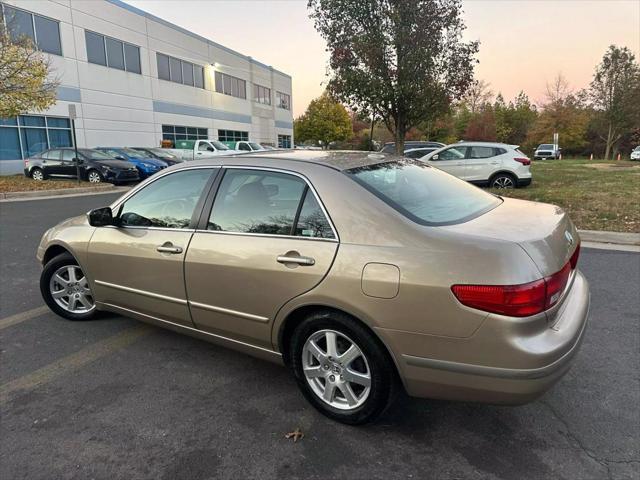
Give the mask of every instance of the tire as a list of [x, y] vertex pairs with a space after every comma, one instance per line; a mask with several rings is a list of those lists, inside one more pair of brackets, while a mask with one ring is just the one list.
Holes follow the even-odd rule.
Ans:
[[30, 175], [32, 179], [38, 181], [42, 181], [46, 179], [44, 172], [41, 168], [36, 167], [31, 170]]
[[507, 173], [499, 173], [490, 179], [490, 187], [500, 189], [512, 189], [517, 187], [517, 180], [514, 175]]
[[[95, 303], [85, 276], [74, 257], [68, 253], [63, 253], [53, 258], [45, 265], [40, 278], [40, 286], [41, 294], [45, 302], [52, 311], [58, 315], [69, 320], [78, 321], [89, 320], [96, 315]], [[54, 298], [54, 292], [64, 294], [58, 298]]]
[[[385, 348], [376, 337], [355, 319], [341, 312], [327, 311], [319, 311], [308, 316], [296, 328], [291, 337], [289, 346], [290, 358], [289, 364], [298, 385], [307, 400], [318, 410], [327, 417], [345, 424], [356, 425], [372, 422], [378, 418], [392, 403], [398, 390], [398, 379], [395, 367]], [[338, 356], [329, 355], [327, 335], [331, 336], [335, 335]], [[353, 344], [359, 352], [350, 360], [344, 357]], [[329, 387], [329, 400], [324, 400], [322, 396], [323, 390], [326, 394]]]
[[91, 183], [100, 183], [104, 182], [104, 178], [102, 174], [98, 171], [94, 169], [92, 169], [87, 172], [87, 180]]

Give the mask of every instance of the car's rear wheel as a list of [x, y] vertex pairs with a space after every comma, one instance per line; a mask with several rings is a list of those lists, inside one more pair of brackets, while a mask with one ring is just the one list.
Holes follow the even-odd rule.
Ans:
[[510, 174], [504, 173], [500, 173], [492, 177], [490, 184], [491, 188], [504, 189], [512, 189], [516, 187], [516, 180], [514, 176]]
[[397, 388], [397, 377], [393, 363], [382, 345], [368, 330], [352, 317], [339, 312], [325, 311], [310, 315], [298, 325], [292, 336], [290, 344], [290, 365], [300, 388], [310, 403], [322, 413], [332, 419], [348, 424], [361, 424], [373, 421], [382, 414], [391, 403]]
[[45, 177], [44, 173], [42, 169], [36, 167], [31, 170], [31, 174], [30, 174], [32, 179], [37, 181], [41, 181], [45, 179]]
[[105, 180], [101, 173], [96, 170], [90, 170], [87, 174], [87, 178], [90, 183], [101, 183]]
[[96, 314], [95, 302], [86, 277], [84, 273], [73, 256], [68, 253], [63, 253], [53, 258], [45, 265], [40, 278], [40, 289], [44, 300], [51, 310], [58, 315], [69, 320], [88, 320]]

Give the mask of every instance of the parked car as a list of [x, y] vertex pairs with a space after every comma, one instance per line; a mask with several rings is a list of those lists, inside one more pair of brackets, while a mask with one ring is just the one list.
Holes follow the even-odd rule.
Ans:
[[[114, 183], [125, 183], [139, 180], [139, 175], [136, 167], [132, 163], [115, 159], [111, 156], [96, 150], [79, 147], [78, 151], [80, 178], [93, 183], [107, 182]], [[24, 175], [40, 181], [52, 177], [77, 178], [76, 161], [75, 163], [76, 154], [74, 148], [59, 148], [46, 150], [25, 160]]]
[[542, 144], [537, 147], [534, 153], [534, 161], [539, 159], [543, 160], [550, 159], [559, 159], [561, 150], [559, 147], [557, 148], [552, 144]]
[[183, 161], [207, 159], [223, 155], [229, 155], [239, 153], [239, 151], [230, 149], [228, 146], [221, 142], [216, 140], [182, 140], [176, 142], [176, 148], [170, 149], [164, 149], [176, 156]]
[[252, 151], [263, 151], [268, 150], [258, 143], [254, 142], [246, 141], [238, 141], [233, 145], [233, 149], [243, 152]]
[[151, 158], [155, 158], [164, 162], [169, 166], [174, 165], [183, 161], [177, 156], [167, 151], [168, 150], [163, 148], [157, 147], [130, 147]]
[[636, 146], [630, 155], [630, 160], [640, 160], [640, 146]]
[[168, 166], [166, 162], [154, 158], [144, 153], [131, 148], [117, 147], [97, 147], [98, 150], [106, 153], [114, 158], [131, 162], [138, 170], [140, 178], [144, 179], [160, 171]]
[[404, 154], [406, 158], [418, 159], [421, 158], [437, 149], [437, 147], [424, 147], [422, 148], [415, 148], [405, 149]]
[[[411, 149], [429, 147], [438, 148], [446, 146], [444, 143], [428, 141], [405, 141], [404, 147], [405, 151]], [[395, 142], [386, 142], [380, 151], [382, 153], [395, 153]]]
[[531, 160], [515, 146], [501, 143], [477, 142], [460, 142], [433, 151], [419, 160], [438, 168], [459, 178], [480, 186], [488, 186], [494, 188], [512, 188], [530, 185], [532, 178], [530, 168]]
[[367, 152], [295, 152], [291, 150], [183, 163], [154, 176], [108, 206], [65, 221], [45, 232], [36, 254], [43, 267], [40, 286], [45, 302], [57, 315], [74, 320], [88, 320], [101, 310], [112, 311], [288, 365], [307, 400], [326, 416], [352, 425], [371, 421], [387, 408], [399, 387], [413, 396], [519, 405], [537, 397], [564, 376], [577, 352], [586, 326], [589, 303], [589, 285], [578, 269], [579, 234], [566, 213], [556, 206], [496, 196], [418, 161]]

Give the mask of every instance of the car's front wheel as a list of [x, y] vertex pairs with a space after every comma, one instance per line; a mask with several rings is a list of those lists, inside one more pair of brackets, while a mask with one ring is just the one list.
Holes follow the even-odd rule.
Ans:
[[43, 299], [52, 311], [62, 317], [71, 320], [87, 320], [93, 317], [96, 312], [94, 299], [86, 276], [73, 256], [67, 252], [53, 258], [45, 265], [40, 278], [40, 288]]
[[290, 343], [290, 364], [300, 389], [311, 404], [326, 416], [343, 423], [355, 425], [373, 421], [384, 412], [391, 403], [397, 388], [397, 377], [393, 363], [381, 343], [363, 326], [353, 318], [339, 312], [328, 311], [312, 314], [300, 323], [293, 334]]
[[506, 173], [500, 173], [493, 177], [490, 182], [490, 187], [500, 189], [512, 189], [516, 187], [516, 180], [514, 176]]

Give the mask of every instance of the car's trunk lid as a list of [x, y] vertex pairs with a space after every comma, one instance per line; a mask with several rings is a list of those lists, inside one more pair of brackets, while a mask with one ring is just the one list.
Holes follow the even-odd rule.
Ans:
[[546, 277], [559, 271], [569, 260], [580, 240], [576, 229], [566, 213], [559, 207], [553, 205], [507, 198], [504, 198], [502, 204], [490, 211], [468, 222], [443, 228], [454, 230], [462, 234], [514, 242], [520, 245], [531, 258], [539, 269], [542, 277]]

